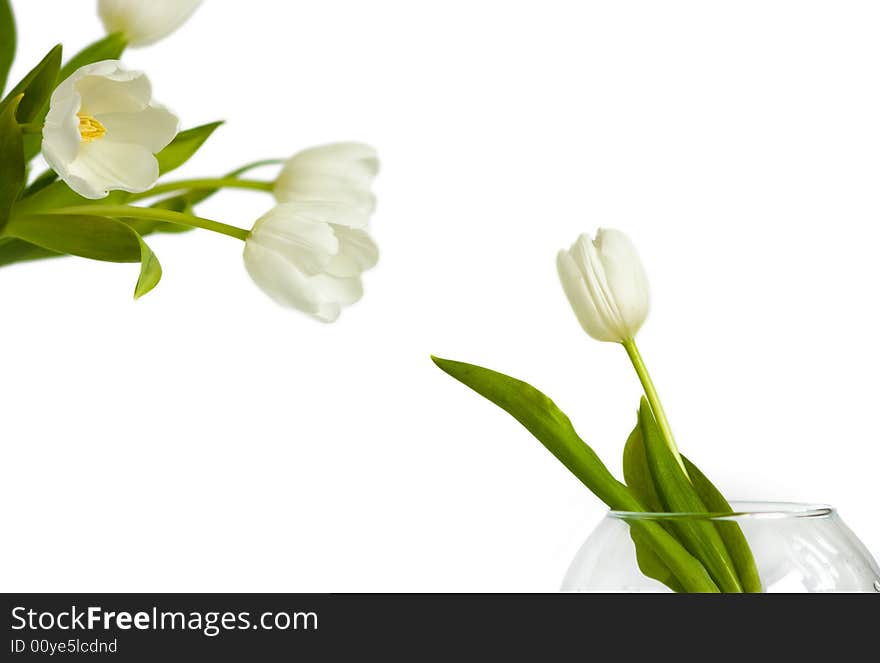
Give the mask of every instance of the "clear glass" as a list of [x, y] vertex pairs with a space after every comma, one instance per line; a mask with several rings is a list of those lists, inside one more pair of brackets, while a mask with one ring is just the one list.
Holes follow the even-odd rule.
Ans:
[[880, 568], [870, 553], [830, 506], [772, 502], [732, 502], [733, 514], [696, 514], [642, 513], [610, 511], [583, 544], [566, 573], [562, 586], [562, 591], [615, 592], [671, 592], [667, 586], [642, 574], [636, 560], [635, 548], [629, 533], [629, 521], [647, 519], [667, 523], [675, 519], [731, 520], [738, 523], [750, 545], [765, 592], [807, 593], [822, 592], [880, 592]]

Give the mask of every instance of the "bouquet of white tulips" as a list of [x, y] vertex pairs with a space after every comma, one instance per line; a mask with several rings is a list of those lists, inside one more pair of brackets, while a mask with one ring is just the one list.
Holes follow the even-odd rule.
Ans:
[[[109, 34], [64, 61], [61, 44], [55, 47], [0, 101], [0, 265], [67, 255], [105, 261], [141, 263], [134, 295], [138, 298], [153, 289], [161, 279], [161, 265], [143, 238], [149, 234], [198, 228], [222, 234], [244, 242], [244, 263], [254, 282], [276, 301], [326, 322], [336, 320], [342, 308], [362, 297], [361, 273], [377, 264], [378, 250], [367, 230], [375, 204], [370, 185], [379, 168], [375, 149], [359, 143], [342, 143], [307, 149], [288, 159], [267, 159], [243, 165], [220, 177], [159, 181], [190, 158], [222, 123], [213, 122], [179, 132], [178, 116], [153, 99], [151, 82], [143, 72], [128, 70], [120, 60], [125, 48], [153, 44], [179, 27], [201, 3], [197, 0], [98, 0], [98, 12]], [[196, 205], [225, 188], [257, 190], [273, 195], [278, 204], [246, 229], [196, 214]], [[0, 91], [4, 90], [16, 47], [15, 22], [9, 0], [0, 0]], [[283, 163], [280, 175], [272, 181], [245, 178], [253, 168]], [[41, 154], [49, 168], [31, 174], [31, 164]]]
[[[600, 499], [612, 509], [629, 512], [674, 513], [690, 516], [697, 514], [732, 514], [731, 506], [709, 479], [679, 451], [660, 400], [634, 339], [649, 311], [649, 289], [643, 266], [628, 236], [616, 230], [600, 230], [594, 240], [583, 234], [568, 251], [559, 252], [557, 266], [565, 293], [583, 329], [596, 340], [621, 344], [631, 360], [644, 391], [634, 428], [623, 450], [624, 483], [617, 480], [588, 445], [577, 434], [568, 417], [545, 395], [525, 382], [479, 366], [433, 357], [439, 368], [510, 413]], [[749, 545], [735, 521], [683, 517], [662, 523], [648, 518], [628, 521], [640, 571], [679, 592], [761, 592], [762, 586]]]

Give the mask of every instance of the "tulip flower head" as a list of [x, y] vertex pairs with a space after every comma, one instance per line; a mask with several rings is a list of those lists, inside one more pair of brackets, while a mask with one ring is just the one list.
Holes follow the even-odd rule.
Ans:
[[42, 152], [49, 166], [77, 193], [86, 198], [95, 199], [105, 197], [111, 189], [140, 193], [152, 187], [159, 175], [158, 163], [154, 155], [171, 142], [178, 130], [178, 117], [153, 101], [150, 82], [143, 72], [127, 71], [118, 61], [108, 60], [81, 67], [57, 87], [53, 93], [43, 129]]
[[305, 150], [288, 159], [275, 183], [274, 195], [279, 202], [310, 201], [331, 201], [345, 204], [369, 214], [375, 209], [375, 198], [371, 190], [371, 184], [379, 169], [379, 163], [375, 149], [368, 145], [350, 142], [325, 145]]
[[650, 300], [647, 277], [636, 250], [629, 238], [621, 231], [610, 229], [599, 229], [594, 240], [587, 234], [582, 234], [568, 251], [560, 250], [557, 260], [557, 267], [564, 291], [583, 329], [592, 337], [600, 341], [623, 343], [633, 339], [647, 317]]
[[370, 215], [347, 205], [338, 203], [305, 201], [279, 204], [256, 222], [245, 245], [244, 260], [247, 270], [256, 284], [278, 303], [300, 310], [324, 322], [334, 322], [339, 316], [342, 308], [358, 301], [363, 294], [361, 273], [376, 265], [379, 250], [365, 229]]
[[202, 0], [98, 0], [98, 13], [108, 33], [122, 33], [131, 47], [138, 47], [153, 44], [172, 33], [185, 22], [200, 4]]
[[378, 262], [378, 248], [366, 230], [376, 202], [370, 186], [380, 167], [375, 148], [359, 143], [338, 143], [303, 150], [286, 161], [272, 191], [280, 204], [256, 222], [246, 242], [244, 257], [246, 268], [257, 285], [279, 303], [302, 311], [324, 322], [335, 322], [343, 308], [359, 300], [362, 295], [361, 274]]

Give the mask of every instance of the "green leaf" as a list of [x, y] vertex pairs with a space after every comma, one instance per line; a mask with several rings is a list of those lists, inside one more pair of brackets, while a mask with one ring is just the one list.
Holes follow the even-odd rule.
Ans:
[[[664, 512], [664, 506], [656, 490], [646, 455], [641, 428], [637, 423], [627, 440], [624, 450], [623, 467], [625, 483], [647, 509], [654, 512]], [[681, 591], [681, 586], [669, 569], [645, 543], [637, 530], [631, 530], [631, 537], [635, 546], [638, 565], [643, 574], [668, 586], [675, 591]], [[657, 521], [659, 525], [672, 535], [671, 528], [661, 521]]]
[[14, 16], [9, 0], [0, 0], [0, 95], [5, 87], [9, 71], [14, 59], [16, 48], [16, 30]]
[[628, 438], [624, 449], [623, 468], [625, 483], [645, 507], [654, 512], [664, 512], [662, 501], [654, 485], [647, 459], [640, 425], [637, 424]]
[[141, 267], [138, 280], [135, 287], [134, 298], [137, 299], [151, 291], [160, 281], [162, 274], [162, 268], [156, 256], [140, 236], [138, 236], [141, 252]]
[[25, 216], [14, 216], [9, 222], [5, 230], [6, 234], [53, 251], [102, 261], [121, 262], [138, 262], [141, 258], [141, 251], [136, 234], [128, 226], [110, 218], [88, 215], [56, 214], [40, 214]]
[[[661, 512], [665, 509], [655, 486], [646, 455], [641, 428], [638, 424], [629, 437], [625, 447], [623, 464], [625, 481], [630, 490], [651, 510]], [[736, 522], [712, 520], [713, 524], [718, 531], [733, 562], [739, 579], [745, 592], [761, 592], [761, 587], [751, 550]], [[682, 456], [694, 489], [710, 513], [732, 513], [729, 503], [694, 464]], [[667, 580], [674, 577], [668, 568], [662, 566], [650, 550], [644, 551], [634, 535], [640, 567], [646, 575], [668, 584]]]
[[57, 173], [53, 170], [47, 169], [38, 176], [26, 188], [21, 197], [25, 198], [33, 195], [39, 191], [53, 183], [57, 180]]
[[33, 244], [53, 252], [69, 254], [96, 260], [115, 262], [141, 262], [141, 269], [135, 292], [135, 299], [146, 294], [159, 282], [162, 272], [156, 257], [138, 234], [126, 224], [114, 219], [99, 216], [70, 214], [40, 214], [28, 216], [18, 216], [11, 218], [5, 230], [7, 235]]
[[61, 83], [82, 66], [105, 60], [118, 60], [128, 44], [123, 33], [113, 33], [87, 46], [68, 60], [60, 70], [57, 79], [57, 83]]
[[22, 198], [16, 204], [15, 209], [16, 215], [24, 215], [38, 213], [57, 208], [74, 206], [84, 204], [100, 202], [87, 199], [74, 192], [65, 182], [57, 180], [40, 188], [32, 194]]
[[164, 174], [173, 170], [184, 164], [202, 145], [223, 122], [217, 121], [180, 132], [169, 145], [156, 155], [159, 165], [160, 174]]
[[[642, 398], [639, 414], [639, 421], [647, 459], [657, 492], [667, 512], [698, 514], [707, 513], [707, 509], [679, 464], [660, 431], [647, 400]], [[714, 580], [724, 592], [741, 593], [743, 589], [736, 574], [734, 564], [718, 532], [709, 519], [683, 518], [671, 521], [671, 526], [678, 540], [682, 542], [689, 551], [702, 562]]]
[[[587, 487], [612, 509], [631, 511], [645, 510], [629, 489], [614, 478], [591, 448], [577, 435], [568, 417], [545, 395], [527, 383], [488, 369], [466, 363], [432, 357], [435, 364], [445, 372], [508, 412], [528, 430]], [[636, 520], [629, 523], [667, 568], [671, 569], [683, 588], [692, 592], [717, 592], [718, 588], [711, 579], [702, 564], [690, 554], [667, 532], [655, 522], [648, 520]]]
[[508, 412], [528, 430], [564, 465], [604, 502], [613, 508], [629, 509], [634, 506], [634, 501], [626, 487], [615, 479], [591, 448], [578, 436], [569, 419], [552, 400], [529, 384], [494, 371], [470, 364], [432, 357], [439, 368]]
[[0, 237], [0, 267], [15, 263], [55, 257], [59, 257], [63, 255], [12, 237]]
[[684, 592], [684, 587], [675, 576], [661, 557], [656, 554], [651, 546], [650, 541], [638, 527], [630, 527], [630, 534], [635, 547], [637, 562], [642, 573], [646, 576], [657, 580], [671, 589], [675, 592]]
[[[762, 585], [751, 549], [739, 525], [733, 521], [714, 520], [714, 523], [731, 557], [745, 592], [756, 593], [762, 592]], [[690, 461], [686, 457], [682, 456], [685, 466], [694, 488], [709, 511], [715, 513], [733, 513], [731, 506], [721, 493], [701, 471]]]
[[0, 114], [0, 230], [4, 227], [10, 215], [11, 209], [25, 182], [25, 165], [23, 156], [22, 135], [21, 129], [16, 120], [17, 107], [22, 98], [21, 94], [6, 105]]
[[9, 93], [0, 106], [5, 109], [12, 99], [23, 93], [16, 115], [18, 122], [23, 124], [33, 122], [48, 103], [51, 94], [55, 87], [61, 60], [62, 48], [60, 44], [49, 51], [40, 63], [29, 72]]

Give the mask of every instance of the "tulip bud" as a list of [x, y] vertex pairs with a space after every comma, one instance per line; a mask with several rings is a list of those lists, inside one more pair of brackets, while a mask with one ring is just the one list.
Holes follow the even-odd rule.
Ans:
[[347, 205], [369, 214], [375, 210], [375, 197], [371, 189], [372, 183], [379, 169], [379, 161], [374, 147], [360, 143], [347, 142], [318, 146], [299, 152], [287, 160], [277, 179], [274, 189], [275, 198], [281, 203], [311, 201], [330, 201]]
[[184, 23], [200, 4], [202, 0], [98, 0], [99, 15], [108, 33], [120, 32], [124, 34], [130, 46], [136, 47], [149, 45], [162, 39], [172, 33]]
[[255, 283], [268, 295], [282, 305], [300, 310], [323, 322], [333, 322], [338, 318], [342, 309], [358, 301], [363, 294], [361, 274], [377, 264], [378, 248], [367, 231], [369, 214], [345, 204], [325, 201], [300, 201], [279, 204], [256, 222], [245, 244], [244, 255], [245, 266]]
[[649, 289], [646, 274], [633, 244], [624, 233], [611, 229], [600, 229], [593, 241], [588, 234], [582, 234], [569, 251], [560, 250], [557, 260], [558, 271], [564, 291], [583, 329], [591, 336], [599, 341], [623, 343], [634, 338], [647, 316], [649, 309]]

